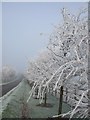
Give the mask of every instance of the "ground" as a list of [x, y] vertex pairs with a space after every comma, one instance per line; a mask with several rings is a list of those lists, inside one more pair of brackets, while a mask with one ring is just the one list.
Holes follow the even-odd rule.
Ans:
[[[2, 117], [5, 118], [23, 118], [21, 117], [26, 118], [46, 118], [51, 117], [55, 115], [57, 115], [58, 111], [58, 102], [59, 102], [57, 98], [55, 96], [49, 95], [48, 96], [47, 102], [51, 104], [53, 106], [51, 107], [44, 107], [38, 106], [39, 102], [39, 100], [37, 99], [31, 98], [29, 102], [28, 103], [26, 102], [29, 96], [29, 92], [31, 89], [27, 81], [23, 80], [25, 81], [22, 81], [16, 89], [8, 96], [2, 101], [2, 107], [3, 105]], [[63, 113], [68, 112], [70, 110], [70, 106], [67, 104], [63, 102]]]

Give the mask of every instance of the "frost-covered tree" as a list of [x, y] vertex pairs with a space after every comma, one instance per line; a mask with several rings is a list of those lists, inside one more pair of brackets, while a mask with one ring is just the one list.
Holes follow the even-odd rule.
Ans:
[[[89, 97], [87, 96], [88, 90], [88, 81], [87, 77], [88, 67], [88, 30], [87, 17], [84, 17], [87, 16], [86, 9], [84, 9], [76, 16], [74, 16], [70, 15], [66, 9], [63, 9], [62, 12], [64, 20], [64, 22], [62, 26], [57, 26], [56, 30], [53, 35], [50, 39], [50, 42], [48, 48], [55, 56], [58, 60], [61, 65], [60, 67], [63, 66], [61, 70], [60, 77], [57, 81], [55, 85], [55, 90], [58, 86], [58, 82], [61, 86], [61, 84], [65, 87], [69, 88], [68, 91], [69, 92], [68, 96], [68, 100], [69, 104], [72, 104], [73, 108], [74, 106], [75, 108], [71, 113], [71, 118], [74, 114], [78, 113], [77, 117], [87, 117], [88, 115], [88, 101]], [[77, 106], [76, 108], [75, 106], [75, 105]], [[84, 93], [85, 91], [85, 95]], [[83, 14], [84, 12], [84, 15]]]
[[[40, 99], [44, 97], [44, 93], [46, 92], [46, 88], [48, 92], [51, 85], [53, 86], [53, 91], [57, 90], [58, 91], [63, 85], [64, 95], [64, 101], [67, 100], [67, 102], [71, 105], [72, 109], [67, 113], [59, 115], [63, 117], [68, 114], [69, 114], [71, 119], [75, 114], [77, 118], [78, 117], [88, 117], [88, 104], [89, 96], [88, 91], [89, 93], [88, 84], [87, 74], [88, 72], [88, 24], [87, 13], [87, 9], [81, 9], [77, 16], [69, 14], [67, 10], [63, 8], [61, 12], [63, 16], [63, 24], [60, 24], [56, 26], [54, 31], [50, 37], [49, 43], [47, 47], [47, 54], [43, 53], [42, 53], [44, 57], [40, 56], [39, 57], [39, 58], [34, 61], [33, 65], [34, 66], [30, 65], [31, 72], [27, 71], [30, 73], [30, 80], [32, 75], [33, 81], [34, 79], [34, 84], [30, 93], [30, 95], [28, 99], [29, 100], [32, 94], [38, 86], [39, 91], [38, 92], [38, 96]], [[68, 96], [66, 96], [66, 91], [68, 87]], [[53, 116], [55, 117], [59, 116], [57, 115], [58, 116]]]
[[[88, 15], [85, 12], [88, 10], [84, 9], [76, 16], [69, 15], [66, 9], [63, 9], [62, 12], [64, 20], [64, 24], [61, 26], [57, 26], [56, 30], [53, 35], [50, 39], [50, 42], [48, 48], [57, 58], [62, 67], [60, 75], [60, 77], [55, 84], [55, 90], [58, 86], [58, 82], [61, 86], [61, 84], [65, 87], [69, 88], [68, 91], [69, 91], [68, 98], [69, 98], [68, 100], [69, 104], [73, 104], [71, 105], [73, 106], [77, 105], [80, 99], [84, 92], [87, 93], [88, 93], [88, 83], [87, 77], [88, 59], [88, 30], [87, 17], [84, 17]], [[71, 113], [74, 114], [75, 112], [84, 117], [87, 117], [88, 111], [88, 95], [86, 99], [84, 95], [82, 99], [82, 100], [79, 104], [76, 111], [76, 109]], [[82, 15], [83, 14], [84, 12], [85, 16]], [[82, 18], [81, 15], [83, 16]], [[85, 92], [86, 90], [87, 92]], [[86, 113], [87, 111], [87, 115]], [[72, 115], [71, 116], [72, 118]]]
[[[39, 55], [37, 59], [33, 61], [29, 62], [29, 66], [30, 66], [27, 72], [27, 76], [28, 80], [32, 81], [30, 82], [34, 81], [34, 86], [32, 87], [32, 91], [34, 91], [35, 93], [35, 89], [39, 88], [38, 89], [37, 99], [38, 98], [42, 98], [43, 100], [45, 90], [46, 90], [44, 87], [44, 85], [49, 78], [50, 80], [50, 75], [51, 77], [53, 72], [55, 68], [56, 67], [52, 67], [57, 63], [53, 61], [52, 56], [51, 56], [49, 51], [47, 51], [49, 50], [45, 51]], [[32, 93], [31, 91], [31, 96], [32, 94]], [[30, 100], [30, 97], [29, 98]]]

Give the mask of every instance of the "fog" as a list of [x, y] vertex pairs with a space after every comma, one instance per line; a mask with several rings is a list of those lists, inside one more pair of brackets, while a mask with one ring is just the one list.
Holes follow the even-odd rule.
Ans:
[[[2, 64], [5, 65], [9, 65], [13, 67], [16, 70], [20, 72], [25, 71], [26, 68], [28, 63], [28, 60], [35, 57], [36, 56], [38, 56], [39, 52], [44, 49], [47, 45], [49, 40], [49, 36], [52, 32], [54, 28], [53, 24], [54, 25], [57, 25], [61, 20], [62, 22], [62, 17], [60, 12], [60, 8], [61, 9], [64, 7], [68, 8], [72, 13], [78, 13], [78, 9], [81, 7], [85, 6], [85, 3], [44, 3], [3, 3], [2, 6], [2, 41]], [[77, 12], [76, 10], [77, 8]]]

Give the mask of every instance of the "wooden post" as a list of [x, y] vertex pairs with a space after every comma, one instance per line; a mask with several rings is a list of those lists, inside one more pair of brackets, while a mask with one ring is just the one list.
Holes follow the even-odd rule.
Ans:
[[[62, 108], [63, 98], [63, 87], [62, 85], [60, 89], [60, 93], [59, 104], [58, 114], [59, 116], [62, 112]], [[62, 116], [58, 117], [61, 118], [61, 117]]]

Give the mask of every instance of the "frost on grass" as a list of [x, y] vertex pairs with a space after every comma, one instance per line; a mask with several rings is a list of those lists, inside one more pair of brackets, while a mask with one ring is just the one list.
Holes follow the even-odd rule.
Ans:
[[[29, 94], [28, 91], [32, 90], [31, 89], [27, 81], [25, 80], [26, 81], [22, 81], [17, 88], [18, 89], [16, 89], [11, 93], [9, 94], [11, 95], [4, 96], [2, 104], [2, 118], [24, 118], [22, 119], [27, 118], [45, 118], [50, 117], [56, 114], [57, 114], [58, 110], [57, 107], [58, 109], [58, 103], [57, 98], [49, 94], [47, 95], [48, 99], [48, 102], [51, 103], [52, 107], [50, 105], [47, 109], [47, 107], [38, 106], [38, 104], [39, 104], [37, 99], [35, 99], [32, 97], [28, 103], [26, 102], [28, 98]], [[70, 106], [67, 103], [63, 102], [63, 107], [62, 111], [65, 112], [69, 111], [70, 110]], [[0, 110], [1, 112], [1, 107]], [[67, 110], [66, 108], [67, 106]]]
[[[29, 64], [26, 76], [30, 82], [33, 82], [33, 86], [30, 92], [28, 93], [30, 94], [27, 100], [27, 103], [31, 98], [31, 96], [36, 96], [39, 100], [40, 103], [42, 103], [45, 96], [44, 95], [52, 90], [52, 91], [57, 93], [58, 95], [58, 91], [62, 85], [64, 87], [64, 91], [63, 100], [69, 104], [70, 104], [72, 109], [66, 113], [60, 115], [52, 116], [55, 117], [61, 116], [64, 117], [68, 114], [70, 118], [74, 117], [74, 115], [78, 118], [87, 118], [88, 116], [88, 108], [89, 94], [87, 74], [88, 74], [88, 27], [87, 10], [86, 8], [79, 11], [79, 12], [76, 16], [68, 13], [68, 10], [63, 8], [61, 11], [63, 18], [63, 22], [62, 24], [58, 24], [50, 37], [49, 43], [46, 50], [45, 50], [41, 53], [37, 59], [30, 61], [29, 60]], [[38, 91], [37, 93], [35, 92]]]

